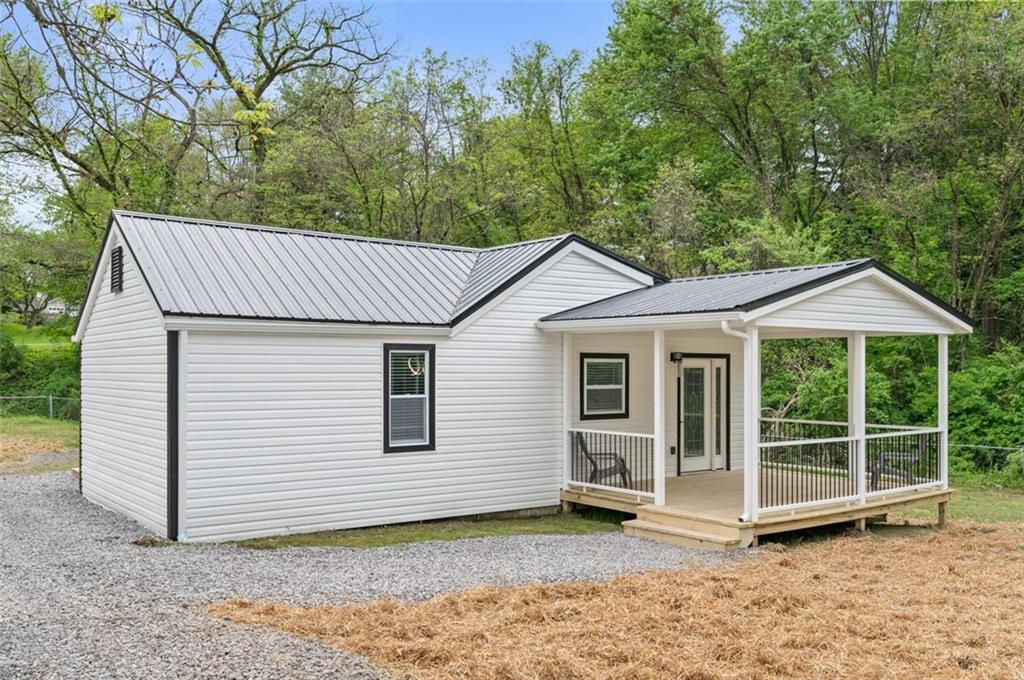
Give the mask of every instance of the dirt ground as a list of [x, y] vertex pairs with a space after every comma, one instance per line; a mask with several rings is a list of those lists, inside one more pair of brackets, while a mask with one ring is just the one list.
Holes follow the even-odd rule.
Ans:
[[39, 467], [49, 469], [58, 458], [70, 460], [77, 457], [79, 425], [76, 421], [52, 419], [32, 416], [0, 416], [0, 472], [18, 472], [35, 471]]
[[1013, 524], [989, 525], [956, 523], [941, 531], [913, 527], [846, 536], [787, 549], [770, 547], [760, 555], [715, 571], [658, 572], [606, 581], [510, 587], [482, 587], [413, 604], [389, 601], [308, 608], [235, 600], [212, 606], [213, 615], [242, 623], [268, 625], [365, 656], [384, 669], [422, 679], [473, 678], [514, 679], [711, 678], [1024, 678], [1024, 526]]
[[17, 469], [23, 466], [26, 460], [42, 453], [62, 450], [64, 446], [58, 439], [48, 440], [41, 440], [36, 437], [27, 437], [9, 433], [0, 433], [0, 469]]

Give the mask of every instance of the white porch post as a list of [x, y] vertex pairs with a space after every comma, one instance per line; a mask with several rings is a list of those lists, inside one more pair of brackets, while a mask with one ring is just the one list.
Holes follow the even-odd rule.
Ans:
[[938, 368], [937, 373], [938, 395], [938, 421], [937, 426], [940, 430], [939, 437], [939, 458], [940, 478], [943, 488], [948, 488], [948, 335], [942, 334], [937, 336], [938, 342]]
[[653, 411], [654, 445], [655, 505], [665, 505], [666, 499], [665, 423], [664, 385], [665, 361], [664, 351], [665, 345], [664, 330], [658, 329], [653, 332]]
[[760, 346], [759, 331], [756, 326], [747, 326], [744, 344], [744, 502], [743, 518], [747, 521], [756, 521], [758, 516], [759, 502], [760, 452], [761, 371], [760, 364]]
[[572, 426], [571, 406], [572, 402], [572, 389], [571, 380], [572, 370], [571, 357], [572, 336], [569, 332], [562, 332], [562, 442], [563, 454], [562, 489], [568, 489], [571, 478], [571, 437], [569, 431]]
[[853, 466], [856, 473], [856, 493], [861, 503], [866, 502], [867, 485], [866, 450], [866, 337], [863, 332], [854, 332], [848, 339], [848, 414], [849, 436], [856, 437], [853, 446], [856, 461]]

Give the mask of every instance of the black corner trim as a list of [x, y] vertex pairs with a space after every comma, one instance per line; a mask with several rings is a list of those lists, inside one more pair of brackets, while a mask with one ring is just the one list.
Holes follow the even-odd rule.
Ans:
[[[580, 352], [579, 359], [578, 386], [579, 390], [579, 420], [606, 420], [629, 419], [630, 386], [629, 371], [629, 353], [606, 353]], [[623, 413], [603, 414], [585, 414], [585, 363], [586, 359], [613, 359], [624, 360], [624, 409]]]
[[178, 428], [179, 382], [178, 378], [179, 348], [177, 331], [167, 331], [167, 469], [166, 473], [167, 485], [166, 491], [167, 507], [166, 523], [168, 539], [174, 541], [178, 539], [178, 512], [179, 508], [178, 485], [179, 451]]
[[[427, 452], [436, 450], [436, 392], [435, 388], [437, 368], [436, 361], [436, 345], [432, 344], [402, 343], [383, 343], [383, 366], [383, 453]], [[427, 377], [428, 383], [428, 440], [426, 444], [406, 446], [392, 446], [390, 442], [390, 401], [389, 397], [390, 371], [389, 353], [394, 350], [409, 350], [426, 352], [428, 356], [429, 372]]]
[[83, 482], [82, 478], [83, 472], [83, 443], [82, 436], [83, 426], [82, 422], [83, 416], [83, 396], [82, 381], [81, 358], [81, 349], [79, 346], [79, 410], [79, 421], [78, 434], [79, 438], [78, 445], [78, 493], [83, 496]]

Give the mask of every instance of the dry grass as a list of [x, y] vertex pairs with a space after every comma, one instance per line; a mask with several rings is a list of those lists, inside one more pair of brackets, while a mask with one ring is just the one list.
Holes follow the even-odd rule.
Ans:
[[78, 422], [30, 416], [0, 416], [0, 469], [21, 469], [30, 457], [40, 454], [73, 450], [78, 450]]
[[418, 678], [571, 679], [596, 678], [811, 678], [830, 677], [891, 678], [1024, 677], [1024, 528], [1018, 525], [953, 524], [949, 529], [902, 537], [847, 536], [762, 555], [716, 571], [659, 572], [608, 581], [510, 587], [481, 587], [415, 604], [389, 601], [308, 608], [235, 600], [211, 606], [213, 615], [243, 623], [269, 625], [366, 656], [383, 668]]
[[35, 437], [25, 436], [19, 436], [14, 434], [0, 433], [0, 463], [15, 463], [28, 456], [44, 452], [61, 450], [62, 443], [58, 439], [48, 440], [42, 440]]

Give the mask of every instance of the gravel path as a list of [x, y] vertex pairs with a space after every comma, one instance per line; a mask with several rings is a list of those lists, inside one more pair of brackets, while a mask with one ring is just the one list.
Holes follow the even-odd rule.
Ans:
[[0, 477], [0, 678], [289, 678], [293, 677], [384, 678], [359, 658], [275, 631], [226, 623], [205, 615], [204, 604], [236, 596], [301, 604], [387, 597], [418, 599], [483, 583], [527, 583], [574, 579], [594, 579], [643, 570], [716, 566], [735, 556], [684, 549], [612, 533], [581, 536], [520, 536], [419, 543], [371, 549], [299, 548], [260, 551], [217, 545], [135, 546], [131, 541], [148, 533], [136, 524], [80, 498], [75, 479], [67, 473]]

